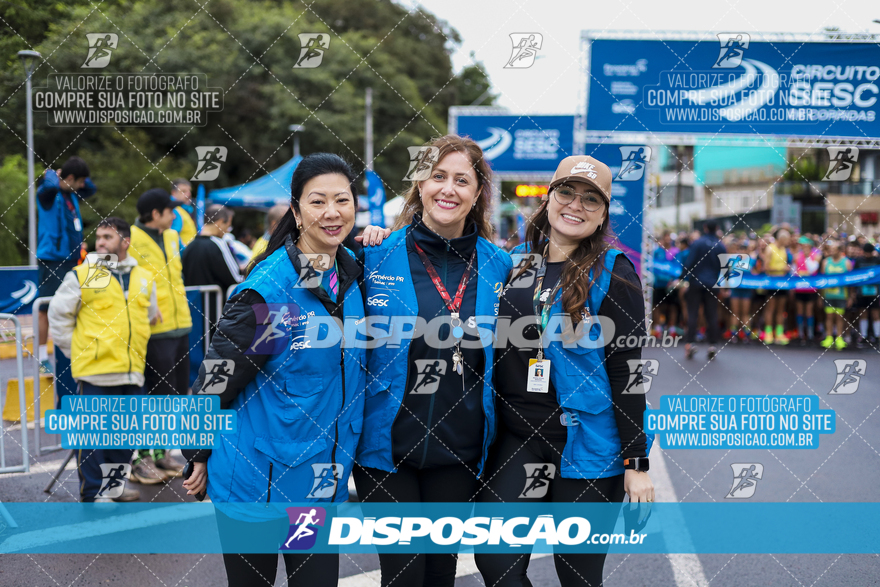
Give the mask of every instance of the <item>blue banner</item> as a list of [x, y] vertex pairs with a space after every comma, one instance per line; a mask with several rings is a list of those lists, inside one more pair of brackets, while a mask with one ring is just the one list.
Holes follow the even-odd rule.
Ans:
[[[856, 286], [880, 283], [880, 266], [875, 266], [839, 274], [819, 274], [811, 276], [770, 276], [762, 274], [754, 275], [747, 272], [743, 273], [738, 285], [731, 289], [823, 289], [827, 288]], [[683, 271], [681, 265], [673, 262], [654, 260], [653, 267], [655, 276], [662, 276], [668, 279], [676, 279], [682, 276]]]
[[[0, 528], [0, 553], [159, 553], [288, 552], [300, 553], [529, 552], [703, 553], [876, 553], [880, 537], [880, 503], [656, 503], [631, 510], [630, 504], [564, 503], [377, 503], [373, 504], [287, 503], [230, 504], [226, 503], [4, 503], [10, 516], [19, 522], [19, 528]], [[272, 512], [274, 524], [254, 524], [238, 520], [251, 514], [264, 516]], [[216, 518], [216, 509], [226, 514]]]
[[370, 220], [370, 224], [376, 226], [385, 227], [384, 210], [384, 205], [386, 201], [385, 189], [382, 181], [378, 174], [371, 170], [365, 171], [367, 182], [367, 199], [369, 206]]
[[11, 313], [20, 315], [32, 313], [31, 303], [38, 297], [38, 271], [36, 267], [25, 266], [21, 267], [0, 267], [0, 313]]
[[880, 45], [865, 43], [802, 42], [768, 42], [748, 33], [719, 33], [701, 40], [592, 40], [590, 48], [586, 130], [601, 132], [739, 134], [865, 139], [880, 137], [880, 121], [876, 118], [880, 96]]
[[197, 231], [200, 232], [204, 225], [204, 220], [206, 204], [206, 191], [203, 183], [198, 183], [197, 194], [195, 208], [195, 214]]
[[552, 175], [561, 160], [574, 154], [574, 142], [573, 138], [574, 116], [482, 115], [458, 116], [455, 123], [459, 135], [468, 136], [478, 143], [496, 173], [546, 172]]
[[[646, 169], [644, 165], [650, 157], [645, 147], [638, 145], [621, 146], [610, 144], [595, 144], [587, 143], [583, 154], [593, 157], [609, 166], [612, 175], [611, 202], [609, 209], [612, 230], [619, 240], [622, 250], [634, 264], [637, 274], [641, 272], [644, 210], [645, 173]], [[641, 148], [642, 164], [637, 171], [632, 171], [632, 153], [639, 153]]]

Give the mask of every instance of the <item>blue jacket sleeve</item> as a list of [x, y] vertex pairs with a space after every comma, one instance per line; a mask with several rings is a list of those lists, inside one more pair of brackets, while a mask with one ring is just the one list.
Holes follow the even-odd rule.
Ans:
[[60, 188], [60, 182], [55, 170], [49, 168], [43, 176], [42, 181], [37, 189], [36, 196], [42, 208], [47, 210], [51, 207]]
[[92, 196], [96, 193], [97, 189], [95, 185], [90, 178], [86, 178], [84, 187], [76, 192], [80, 198], [88, 198]]

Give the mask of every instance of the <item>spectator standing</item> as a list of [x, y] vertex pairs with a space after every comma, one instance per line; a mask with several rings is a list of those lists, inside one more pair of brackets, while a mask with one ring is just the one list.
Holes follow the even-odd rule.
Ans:
[[[240, 283], [243, 279], [233, 252], [227, 241], [223, 237], [231, 228], [233, 213], [230, 209], [218, 204], [208, 206], [205, 215], [205, 223], [200, 233], [185, 249], [182, 255], [183, 278], [186, 286], [218, 285], [222, 289], [221, 302], [225, 303], [227, 289]], [[212, 318], [218, 315], [215, 299], [212, 297], [209, 304], [207, 316]]]
[[186, 247], [197, 236], [197, 228], [193, 217], [195, 210], [192, 200], [192, 190], [191, 183], [183, 177], [172, 181], [171, 197], [180, 203], [173, 210], [175, 218], [172, 224], [171, 228], [180, 234], [181, 248]]
[[[74, 156], [68, 159], [59, 170], [47, 169], [35, 196], [39, 202], [37, 259], [38, 269], [38, 297], [49, 297], [53, 296], [67, 273], [80, 263], [82, 246], [82, 218], [79, 205], [79, 199], [91, 197], [96, 191], [96, 187], [89, 177], [89, 168], [82, 158]], [[38, 315], [40, 329], [38, 357], [42, 373], [51, 373], [47, 350], [48, 316], [46, 311], [41, 310]], [[56, 355], [56, 372], [61, 375], [69, 372], [69, 361], [65, 357]]]
[[687, 358], [693, 358], [695, 351], [694, 345], [698, 324], [700, 306], [703, 305], [707, 329], [708, 347], [708, 359], [714, 358], [719, 337], [718, 311], [717, 307], [718, 299], [712, 289], [719, 278], [721, 267], [718, 255], [727, 252], [717, 235], [717, 223], [711, 220], [704, 223], [702, 236], [694, 241], [689, 249], [684, 265], [683, 278], [690, 282], [685, 295], [688, 318], [685, 349]]
[[284, 216], [289, 206], [280, 204], [272, 207], [267, 214], [266, 219], [266, 229], [264, 233], [255, 243], [252, 248], [252, 258], [256, 258], [260, 254], [265, 251], [272, 234], [283, 216]]
[[[178, 232], [170, 228], [174, 219], [174, 209], [178, 204], [165, 189], [153, 188], [142, 194], [137, 203], [138, 218], [131, 230], [131, 242], [129, 254], [137, 260], [138, 264], [149, 272], [156, 283], [161, 320], [152, 326], [146, 354], [145, 379], [145, 392], [150, 395], [186, 395], [189, 387], [189, 359], [188, 336], [193, 326], [183, 280]], [[171, 477], [180, 477], [185, 463], [158, 448], [151, 457], [146, 449], [139, 451], [132, 470], [132, 478], [142, 483], [154, 484]]]
[[[49, 328], [56, 346], [72, 359], [72, 376], [77, 382], [79, 395], [141, 395], [144, 382], [144, 368], [151, 321], [159, 320], [155, 285], [148, 271], [138, 266], [137, 261], [127, 254], [130, 242], [130, 225], [120, 218], [110, 217], [100, 222], [96, 230], [96, 255], [90, 255], [85, 263], [68, 272], [48, 307]], [[81, 501], [133, 501], [139, 499], [139, 491], [123, 486], [122, 494], [117, 498], [102, 497], [102, 464], [128, 465], [132, 455], [132, 449], [78, 449], [76, 453]], [[117, 263], [109, 263], [104, 255], [116, 255]]]

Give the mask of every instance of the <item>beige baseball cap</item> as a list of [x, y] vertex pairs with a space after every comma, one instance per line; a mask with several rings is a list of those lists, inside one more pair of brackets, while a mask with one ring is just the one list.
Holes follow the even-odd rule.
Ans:
[[558, 166], [549, 185], [550, 190], [562, 183], [570, 183], [576, 181], [586, 183], [596, 188], [606, 198], [606, 204], [610, 204], [611, 193], [612, 175], [608, 166], [594, 158], [589, 156], [569, 156], [562, 160]]

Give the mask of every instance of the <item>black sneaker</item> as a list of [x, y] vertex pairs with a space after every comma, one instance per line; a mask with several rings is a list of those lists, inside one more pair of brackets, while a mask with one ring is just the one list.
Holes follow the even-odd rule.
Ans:
[[714, 359], [717, 354], [717, 350], [714, 346], [710, 346], [707, 353], [707, 359], [710, 360]]

